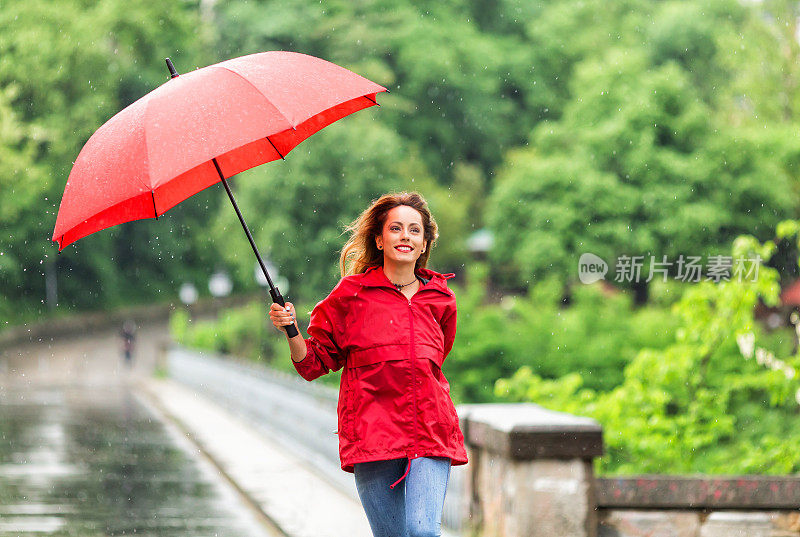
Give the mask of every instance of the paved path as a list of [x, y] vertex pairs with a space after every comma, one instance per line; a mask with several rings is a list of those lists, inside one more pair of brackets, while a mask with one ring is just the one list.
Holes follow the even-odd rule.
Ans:
[[171, 380], [147, 379], [140, 384], [156, 405], [173, 418], [198, 446], [251, 501], [268, 518], [287, 535], [294, 537], [368, 537], [372, 535], [360, 504], [314, 472], [299, 458], [265, 437], [251, 426], [206, 398]]
[[141, 383], [152, 376], [157, 342], [167, 333], [158, 327], [144, 328], [140, 360], [130, 371], [121, 362], [116, 334], [95, 334], [87, 338], [24, 345], [0, 354], [0, 505], [0, 537], [96, 535], [140, 535], [144, 537], [185, 537], [189, 535], [217, 535], [221, 537], [281, 537], [285, 535], [243, 496], [156, 405], [141, 391]]
[[209, 399], [169, 379], [157, 378], [152, 374], [164, 359], [169, 337], [164, 323], [140, 326], [137, 332], [134, 365], [128, 369], [122, 358], [122, 342], [118, 332], [96, 332], [25, 344], [0, 350], [0, 415], [4, 400], [16, 393], [24, 398], [35, 393], [56, 393], [60, 390], [102, 390], [126, 392], [131, 389], [135, 397], [170, 428], [177, 431], [196, 456], [212, 466], [218, 477], [224, 479], [261, 522], [268, 534], [295, 537], [371, 537], [369, 526], [359, 503], [313, 471], [304, 461], [268, 439], [261, 429], [256, 429]]
[[[173, 380], [154, 376], [153, 372], [160, 368], [165, 371], [169, 338], [164, 322], [140, 327], [137, 333], [134, 366], [128, 369], [122, 361], [121, 338], [117, 331], [80, 334], [71, 337], [25, 344], [13, 349], [0, 349], [0, 407], [4, 394], [78, 387], [131, 390], [139, 401], [170, 428], [178, 432], [194, 454], [214, 469], [249, 509], [268, 534], [292, 537], [368, 537], [372, 535], [362, 508], [352, 490], [348, 493], [336, 479], [324, 476], [309, 462], [308, 453], [295, 452], [285, 442], [278, 442], [243, 416], [233, 414], [217, 401]], [[339, 478], [352, 480], [352, 475], [341, 472]]]

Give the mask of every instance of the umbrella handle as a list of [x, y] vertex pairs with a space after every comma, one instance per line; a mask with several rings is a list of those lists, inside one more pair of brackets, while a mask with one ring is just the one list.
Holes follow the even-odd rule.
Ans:
[[[270, 289], [270, 294], [274, 303], [276, 303], [285, 308], [285, 301], [276, 285]], [[300, 334], [298, 333], [297, 327], [293, 324], [283, 327], [286, 331], [288, 338], [292, 338]]]

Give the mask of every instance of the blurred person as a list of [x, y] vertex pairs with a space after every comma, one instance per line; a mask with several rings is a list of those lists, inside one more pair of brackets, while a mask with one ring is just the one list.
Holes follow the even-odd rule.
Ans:
[[121, 331], [123, 357], [126, 367], [131, 368], [133, 365], [133, 355], [136, 333], [136, 323], [132, 320], [128, 319], [123, 323]]

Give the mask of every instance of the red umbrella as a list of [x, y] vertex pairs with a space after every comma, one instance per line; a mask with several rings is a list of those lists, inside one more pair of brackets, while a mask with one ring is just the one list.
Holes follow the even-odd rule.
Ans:
[[235, 174], [264, 163], [284, 157], [299, 143], [322, 128], [354, 112], [377, 104], [376, 94], [385, 88], [332, 63], [308, 55], [278, 51], [254, 54], [222, 62], [179, 76], [167, 58], [172, 79], [118, 113], [96, 131], [82, 149], [70, 173], [61, 202], [52, 239], [58, 243], [59, 251], [69, 244], [96, 231], [137, 219], [156, 218], [190, 196], [218, 182], [223, 183], [269, 284], [273, 300], [283, 306], [283, 298], [273, 284], [226, 180]]

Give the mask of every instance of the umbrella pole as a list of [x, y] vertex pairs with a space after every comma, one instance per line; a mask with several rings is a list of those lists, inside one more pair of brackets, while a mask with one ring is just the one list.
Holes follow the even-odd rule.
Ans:
[[[215, 157], [212, 161], [221, 179], [221, 181], [225, 189], [254, 252], [270, 288], [270, 294], [274, 303], [285, 306], [285, 302], [279, 290], [273, 283], [270, 277], [250, 231], [247, 225], [230, 188], [220, 168]], [[295, 325], [293, 324], [284, 327], [289, 338], [295, 337], [299, 334]]]

